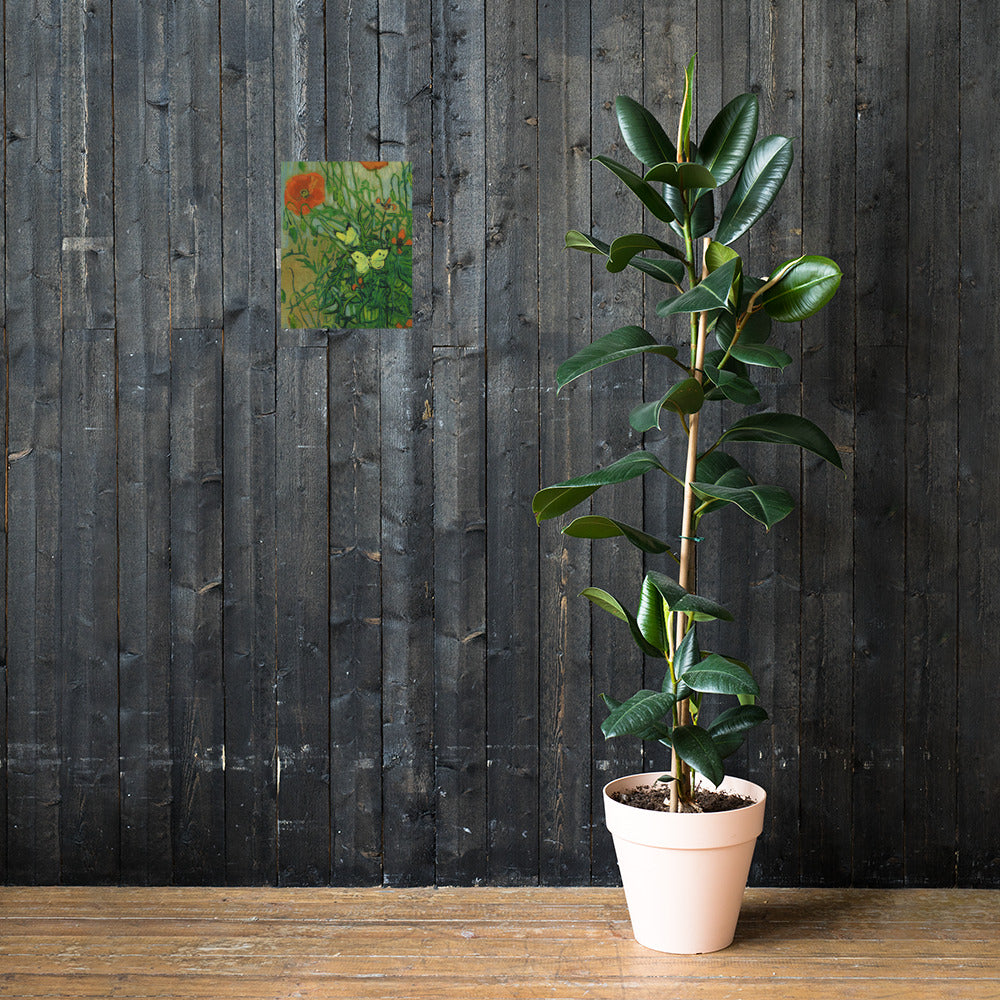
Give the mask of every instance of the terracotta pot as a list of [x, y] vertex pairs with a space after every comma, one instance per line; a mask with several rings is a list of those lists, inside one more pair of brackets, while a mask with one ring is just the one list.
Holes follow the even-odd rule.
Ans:
[[724, 778], [720, 790], [752, 797], [753, 804], [740, 809], [714, 813], [675, 813], [657, 812], [624, 805], [611, 799], [608, 793], [654, 783], [663, 771], [618, 777], [603, 788], [607, 825], [613, 836], [634, 935], [639, 943], [654, 950], [678, 954], [706, 953], [720, 950], [732, 943], [757, 836], [762, 832], [766, 793], [758, 785], [733, 777]]

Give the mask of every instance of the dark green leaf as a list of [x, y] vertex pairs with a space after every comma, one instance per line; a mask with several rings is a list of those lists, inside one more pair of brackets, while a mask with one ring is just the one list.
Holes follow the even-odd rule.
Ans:
[[710, 273], [716, 270], [722, 265], [739, 256], [737, 252], [729, 247], [714, 240], [711, 240], [705, 254], [705, 261]]
[[774, 134], [760, 141], [750, 152], [733, 193], [722, 214], [716, 238], [722, 243], [729, 244], [744, 234], [771, 205], [786, 177], [792, 162], [792, 139]]
[[749, 380], [726, 370], [722, 370], [705, 362], [704, 370], [707, 377], [720, 390], [721, 394], [732, 401], [746, 405], [752, 405], [760, 402], [761, 398], [758, 390]]
[[696, 481], [707, 483], [718, 483], [724, 475], [734, 470], [740, 470], [746, 477], [746, 481], [748, 485], [751, 481], [737, 461], [731, 456], [720, 450], [716, 450], [698, 460], [696, 468]]
[[708, 730], [713, 737], [719, 737], [742, 732], [758, 725], [766, 721], [768, 716], [764, 709], [754, 705], [738, 705], [723, 712], [707, 726]]
[[676, 726], [671, 733], [672, 744], [678, 755], [696, 771], [701, 774], [716, 787], [721, 783], [725, 776], [724, 765], [711, 736], [701, 727], [694, 725]]
[[695, 378], [688, 378], [672, 386], [661, 399], [639, 405], [631, 411], [629, 419], [632, 427], [641, 433], [659, 427], [660, 414], [663, 408], [670, 408], [682, 415], [697, 412], [701, 407], [704, 400], [702, 385]]
[[731, 356], [746, 364], [764, 367], [783, 369], [792, 363], [793, 359], [785, 352], [770, 345], [744, 345], [742, 337], [732, 349]]
[[708, 167], [720, 186], [733, 178], [743, 165], [756, 137], [758, 121], [758, 102], [756, 96], [749, 94], [742, 94], [730, 101], [715, 117], [704, 133], [699, 152], [699, 160]]
[[677, 348], [659, 343], [645, 330], [637, 326], [625, 326], [605, 335], [585, 347], [558, 367], [556, 375], [557, 386], [560, 390], [572, 380], [601, 366], [642, 353], [652, 353], [671, 358], [677, 358]]
[[760, 299], [767, 313], [776, 320], [783, 322], [798, 322], [816, 313], [830, 301], [840, 284], [842, 273], [834, 261], [822, 256], [805, 256], [796, 264], [774, 285], [761, 294]]
[[607, 267], [609, 271], [620, 272], [631, 262], [636, 255], [648, 250], [656, 250], [683, 257], [681, 253], [670, 245], [651, 236], [640, 233], [624, 234], [612, 242], [609, 248]]
[[710, 654], [699, 664], [688, 670], [685, 676], [685, 683], [694, 690], [702, 692], [733, 695], [744, 694], [759, 695], [759, 686], [747, 670], [719, 654]]
[[537, 522], [563, 514], [586, 499], [602, 486], [623, 482], [642, 475], [654, 468], [665, 471], [661, 463], [648, 452], [640, 451], [625, 456], [606, 467], [543, 489], [534, 495], [532, 506]]
[[655, 217], [666, 223], [674, 221], [674, 214], [662, 197], [652, 186], [648, 184], [638, 175], [609, 157], [601, 155], [592, 158], [613, 172], [640, 200]]
[[[678, 700], [689, 697], [692, 692], [683, 679], [686, 672], [693, 666], [701, 661], [702, 656], [697, 637], [696, 626], [692, 625], [688, 630], [676, 651], [673, 663], [674, 674], [679, 682], [675, 693]], [[669, 683], [669, 671], [664, 682]]]
[[693, 239], [698, 239], [708, 234], [715, 226], [714, 194], [712, 190], [709, 190], [699, 197], [692, 212], [691, 226]]
[[672, 142], [654, 115], [633, 99], [626, 96], [618, 96], [615, 103], [618, 121], [625, 143], [636, 158], [645, 165], [653, 165], [665, 161], [676, 161], [676, 151]]
[[724, 759], [736, 752], [742, 745], [744, 741], [744, 733], [734, 733], [722, 736], [712, 735], [712, 739], [720, 757]]
[[711, 189], [717, 187], [717, 181], [708, 168], [699, 163], [688, 162], [684, 163], [664, 162], [653, 166], [642, 178], [648, 183], [660, 182], [682, 190]]
[[577, 518], [562, 529], [562, 533], [574, 537], [595, 539], [624, 536], [634, 546], [647, 553], [660, 554], [672, 551], [670, 547], [660, 539], [623, 522], [605, 517], [590, 515]]
[[839, 468], [843, 468], [841, 460], [834, 445], [822, 430], [806, 418], [793, 414], [763, 412], [739, 419], [725, 431], [719, 440], [729, 439], [733, 440], [796, 445], [814, 453]]
[[733, 620], [731, 613], [713, 601], [691, 594], [672, 579], [656, 571], [650, 571], [647, 576], [666, 602], [670, 610], [693, 615], [695, 621], [710, 620]]
[[788, 492], [776, 486], [753, 485], [739, 488], [728, 487], [723, 485], [692, 482], [692, 490], [703, 499], [717, 499], [726, 503], [735, 504], [752, 518], [764, 524], [768, 530], [791, 512], [794, 508], [794, 502]]
[[733, 284], [740, 261], [738, 257], [727, 262], [714, 271], [699, 284], [674, 300], [670, 301], [662, 311], [658, 307], [657, 312], [663, 316], [678, 313], [690, 313], [727, 308], [729, 294]]
[[571, 230], [567, 232], [565, 239], [565, 248], [574, 249], [578, 249], [590, 253], [607, 255], [609, 251], [609, 245], [603, 241], [599, 240], [594, 237], [575, 230]]
[[580, 594], [599, 607], [616, 617], [628, 623], [633, 639], [642, 651], [647, 655], [658, 658], [663, 658], [664, 651], [652, 646], [641, 633], [636, 618], [609, 593], [598, 588], [586, 588]]
[[[737, 343], [738, 347], [763, 345], [768, 340], [772, 329], [771, 318], [762, 310], [754, 313], [746, 320]], [[720, 314], [714, 332], [715, 338], [723, 349], [729, 348], [735, 334], [736, 318], [734, 314], [729, 312]]]
[[673, 695], [649, 690], [641, 690], [611, 711], [602, 724], [601, 728], [606, 738], [629, 735], [645, 739], [662, 739], [669, 734], [669, 729], [661, 720], [673, 708], [674, 700]]
[[640, 602], [636, 617], [640, 631], [644, 637], [652, 646], [665, 653], [669, 646], [667, 628], [666, 611], [662, 597], [647, 577], [643, 581]]
[[662, 282], [680, 286], [686, 273], [684, 265], [681, 261], [656, 259], [639, 256], [634, 256], [629, 262], [630, 266]]
[[680, 118], [678, 142], [679, 146], [678, 153], [680, 159], [691, 160], [690, 139], [690, 124], [692, 116], [694, 99], [693, 86], [695, 63], [696, 56], [692, 56], [685, 72], [685, 88]]

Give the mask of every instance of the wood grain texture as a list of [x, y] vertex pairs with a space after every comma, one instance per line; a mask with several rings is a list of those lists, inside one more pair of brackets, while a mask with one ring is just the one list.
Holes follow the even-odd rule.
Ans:
[[931, 998], [997, 998], [999, 970], [996, 895], [981, 891], [749, 890], [733, 944], [723, 952], [699, 956], [668, 956], [641, 947], [632, 938], [623, 896], [618, 889], [297, 890], [163, 890], [0, 890], [0, 997], [104, 997], [116, 991], [131, 997], [248, 998], [293, 991], [303, 997], [535, 997], [553, 991], [566, 998], [680, 996], [787, 1000], [925, 996]]

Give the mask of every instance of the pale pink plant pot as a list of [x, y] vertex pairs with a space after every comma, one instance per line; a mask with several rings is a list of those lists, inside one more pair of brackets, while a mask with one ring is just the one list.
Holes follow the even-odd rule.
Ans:
[[[757, 837], [762, 833], [766, 794], [757, 784], [727, 776], [718, 789], [754, 798], [752, 806], [716, 813], [677, 813], [657, 812], [624, 805], [611, 799], [608, 793], [654, 783], [663, 772], [652, 772], [621, 777], [604, 786], [606, 821], [613, 838], [635, 940], [649, 949], [676, 954], [708, 953], [726, 948], [733, 940]], [[669, 785], [663, 784], [665, 795], [669, 794]]]

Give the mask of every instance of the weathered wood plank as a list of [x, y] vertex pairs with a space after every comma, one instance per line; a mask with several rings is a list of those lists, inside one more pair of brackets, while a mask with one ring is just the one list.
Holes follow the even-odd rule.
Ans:
[[275, 643], [276, 531], [275, 438], [275, 215], [263, 194], [274, 189], [273, 13], [271, 2], [225, 3], [221, 9], [222, 111], [223, 281], [226, 346], [223, 358], [223, 471], [225, 511], [223, 549], [223, 663], [226, 747], [226, 874], [228, 883], [268, 883], [276, 879]]
[[906, 414], [907, 268], [904, 255], [886, 253], [884, 248], [906, 246], [908, 235], [907, 216], [896, 207], [906, 204], [908, 179], [906, 137], [905, 9], [866, 2], [858, 6], [857, 25], [856, 225], [858, 234], [856, 268], [856, 450], [854, 466], [855, 564], [855, 601], [853, 851], [853, 880], [862, 885], [899, 885], [903, 877], [903, 767], [906, 471], [905, 467]]
[[439, 1], [433, 11], [433, 200], [435, 216], [432, 222], [432, 339], [435, 346], [433, 370], [434, 600], [436, 847], [436, 877], [439, 884], [467, 884], [486, 878], [487, 864], [486, 633], [485, 349], [485, 258], [481, 239], [485, 224], [485, 137], [481, 126], [485, 113], [485, 21], [475, 9]]
[[5, 166], [7, 406], [7, 580], [16, 582], [7, 595], [7, 878], [18, 883], [52, 883], [60, 879], [59, 692], [62, 673], [59, 655], [60, 588], [58, 499], [60, 470], [60, 386], [61, 338], [59, 257], [61, 240], [59, 177], [61, 148], [60, 111], [59, 4], [54, 1], [13, 7], [5, 15]]
[[[958, 548], [959, 641], [957, 667], [958, 688], [956, 757], [957, 777], [957, 875], [960, 885], [985, 886], [1000, 885], [1000, 853], [997, 849], [995, 815], [988, 803], [989, 790], [1000, 785], [1000, 766], [996, 751], [996, 725], [1000, 712], [1000, 698], [992, 673], [1000, 610], [996, 585], [1000, 570], [997, 470], [1000, 466], [1000, 442], [995, 431], [1000, 413], [993, 382], [999, 364], [996, 310], [991, 306], [1000, 259], [995, 241], [976, 239], [976, 233], [989, 233], [1000, 221], [1000, 205], [992, 172], [987, 167], [1000, 152], [1000, 140], [988, 112], [998, 84], [996, 63], [986, 57], [991, 40], [1000, 29], [1000, 11], [986, 4], [964, 7], [960, 41], [961, 163], [964, 167], [961, 183], [962, 217], [976, 221], [959, 229], [961, 270], [960, 309]], [[947, 235], [955, 237], [954, 222]], [[947, 769], [947, 760], [937, 763]]]
[[[7, 731], [8, 631], [6, 617], [0, 632], [0, 720], [0, 730], [4, 735], [0, 740], [0, 884], [5, 883], [7, 878], [7, 777], [8, 770]], [[4, 332], [2, 356], [5, 373], [9, 371], [7, 338], [6, 333], [6, 297], [7, 269], [5, 264], [0, 270], [0, 325]], [[5, 516], [3, 530], [0, 534], [0, 599], [6, 609], [7, 603], [7, 522]], [[0, 433], [0, 455], [4, 455], [4, 503], [7, 497], [6, 472], [8, 464], [8, 449], [7, 420], [5, 416]], [[4, 210], [0, 227], [0, 260], [6, 261], [6, 212]], [[7, 413], [8, 399], [7, 377], [0, 381], [0, 412]], [[6, 168], [6, 156], [0, 171], [0, 188], [7, 196]], [[0, 106], [4, 100], [5, 88], [5, 74], [0, 72]], [[6, 15], [0, 9], [0, 38], [6, 39], [4, 19]], [[6, 148], [6, 129], [3, 141]]]
[[327, 367], [325, 339], [318, 333], [289, 331], [279, 335], [277, 358], [276, 470], [277, 540], [277, 678], [276, 682], [277, 798], [277, 859], [279, 884], [324, 885], [330, 879], [329, 706], [330, 676], [328, 626], [328, 557], [326, 547], [328, 518]]
[[837, 446], [846, 470], [846, 480], [830, 468], [803, 462], [801, 505], [802, 539], [802, 640], [800, 744], [801, 796], [809, 790], [800, 812], [801, 874], [805, 884], [842, 884], [849, 881], [851, 869], [852, 704], [847, 695], [852, 683], [854, 375], [853, 350], [854, 277], [852, 264], [856, 236], [853, 213], [842, 208], [855, 202], [854, 166], [840, 152], [854, 142], [854, 79], [841, 68], [855, 58], [855, 3], [846, 2], [804, 6], [803, 140], [801, 153], [803, 170], [802, 252], [820, 253], [836, 260], [846, 274], [832, 303], [804, 323], [802, 346], [803, 414], [821, 426]]
[[[540, 471], [542, 484], [554, 483], [588, 471], [591, 452], [589, 381], [584, 380], [570, 393], [556, 395], [555, 374], [558, 365], [590, 341], [590, 281], [585, 259], [562, 249], [566, 230], [579, 228], [590, 213], [590, 78], [575, 72], [575, 66], [590, 60], [590, 24], [557, 2], [541, 2], [538, 9], [538, 113], [539, 259], [539, 369]], [[578, 595], [590, 582], [590, 545], [561, 535], [557, 521], [548, 521], [541, 529], [539, 544], [539, 617], [551, 624], [539, 633], [540, 701], [539, 793], [540, 880], [552, 884], [584, 884], [590, 881], [590, 763], [591, 759], [590, 604]]]
[[222, 572], [221, 333], [216, 327], [199, 330], [174, 330], [171, 348], [170, 496], [170, 629], [171, 651], [170, 680], [173, 805], [172, 812], [173, 880], [178, 883], [217, 884], [225, 879], [224, 714], [222, 700]]
[[[798, 883], [799, 775], [799, 684], [801, 653], [799, 577], [801, 544], [800, 518], [793, 513], [765, 534], [760, 525], [743, 518], [748, 544], [740, 578], [743, 597], [740, 607], [730, 607], [745, 636], [754, 635], [746, 657], [761, 687], [761, 703], [769, 714], [769, 723], [748, 733], [745, 776], [767, 788], [768, 811], [751, 872], [751, 882], [785, 885]], [[751, 88], [760, 94], [761, 135], [776, 133], [791, 136], [799, 147], [802, 133], [802, 2], [794, 0], [773, 3], [752, 1], [750, 5]], [[766, 274], [779, 263], [801, 254], [802, 196], [802, 160], [797, 154], [780, 195], [749, 237], [748, 273]], [[777, 375], [776, 383], [760, 385], [763, 401], [776, 411], [798, 413], [801, 405], [801, 330], [795, 325], [778, 325], [772, 341], [793, 357], [793, 364]], [[746, 457], [749, 470], [759, 482], [775, 483], [797, 494], [802, 466], [799, 449], [754, 445], [733, 451]], [[726, 631], [726, 647], [741, 655], [733, 626]]]
[[61, 208], [63, 235], [61, 246], [62, 314], [64, 329], [110, 329], [115, 323], [113, 234], [112, 73], [111, 0], [95, 0], [89, 3], [70, 3], [61, 5]]
[[121, 805], [121, 879], [127, 883], [170, 883], [173, 860], [171, 818], [170, 650], [169, 473], [170, 438], [169, 229], [168, 131], [170, 20], [164, 11], [149, 3], [129, 5], [116, 13], [114, 57], [115, 99], [115, 274], [118, 393], [117, 403], [118, 531], [119, 754]]
[[59, 538], [63, 595], [60, 621], [50, 623], [60, 636], [59, 661], [63, 668], [59, 692], [62, 720], [60, 728], [60, 841], [61, 881], [69, 883], [116, 882], [119, 877], [120, 834], [119, 823], [116, 487], [115, 464], [115, 349], [113, 331], [65, 330], [63, 341], [63, 375], [61, 385], [61, 476], [59, 500]]
[[220, 174], [220, 68], [218, 2], [196, 1], [173, 5], [171, 18], [170, 91], [168, 114], [170, 133], [170, 224], [171, 320], [173, 329], [199, 329], [222, 326], [223, 315], [222, 290], [222, 227]]
[[[643, 770], [642, 748], [635, 739], [606, 741], [599, 727], [606, 713], [599, 696], [606, 694], [620, 699], [643, 687], [643, 656], [621, 629], [622, 624], [596, 608], [591, 610], [592, 768], [591, 778], [592, 878], [599, 883], [620, 881], [610, 836], [605, 827], [602, 787], [613, 778]], [[642, 93], [642, 12], [640, 3], [614, 4], [596, 0], [591, 7], [591, 155], [606, 155], [626, 161], [631, 157], [620, 137], [614, 102], [619, 93], [639, 99]], [[626, 416], [641, 394], [642, 364], [630, 359], [598, 370], [590, 378], [592, 452], [579, 474], [610, 464], [638, 446]], [[632, 276], [609, 274], [602, 262], [590, 257], [592, 340], [623, 326], [642, 322], [642, 285]], [[642, 214], [635, 199], [613, 182], [605, 167], [590, 163], [591, 231], [604, 241], [642, 228]], [[592, 544], [592, 583], [634, 608], [637, 603], [642, 576], [642, 555], [622, 539], [606, 539]], [[634, 481], [603, 492], [593, 503], [593, 512], [613, 516], [616, 511], [642, 510], [643, 483]], [[587, 270], [587, 258], [567, 251], [564, 267]], [[571, 228], [586, 229], [583, 218]], [[577, 513], [590, 513], [586, 504]], [[577, 392], [578, 382], [566, 392]], [[647, 529], [656, 532], [653, 520]]]
[[[382, 670], [380, 392], [381, 351], [377, 333], [352, 330], [331, 332], [328, 345], [329, 415], [331, 741], [332, 878], [336, 884], [370, 885], [382, 882]], [[327, 49], [340, 55], [327, 61], [327, 157], [332, 160], [376, 160], [378, 156], [378, 87], [379, 35], [367, 26], [377, 24], [378, 0], [339, 0], [326, 5]]]
[[487, 697], [489, 878], [498, 883], [530, 883], [538, 878], [538, 539], [531, 520], [531, 498], [538, 487], [537, 162], [537, 63], [534, 1], [486, 3], [486, 262], [487, 266], [486, 299], [487, 376], [486, 412], [487, 560]]
[[955, 734], [958, 725], [956, 678], [959, 601], [958, 509], [954, 495], [958, 478], [960, 315], [960, 244], [941, 235], [951, 232], [963, 205], [951, 164], [960, 145], [959, 120], [955, 114], [959, 85], [959, 10], [920, 3], [908, 7], [908, 189], [908, 298], [906, 457], [906, 644], [904, 766], [905, 877], [908, 884], [952, 885], [956, 877]]

